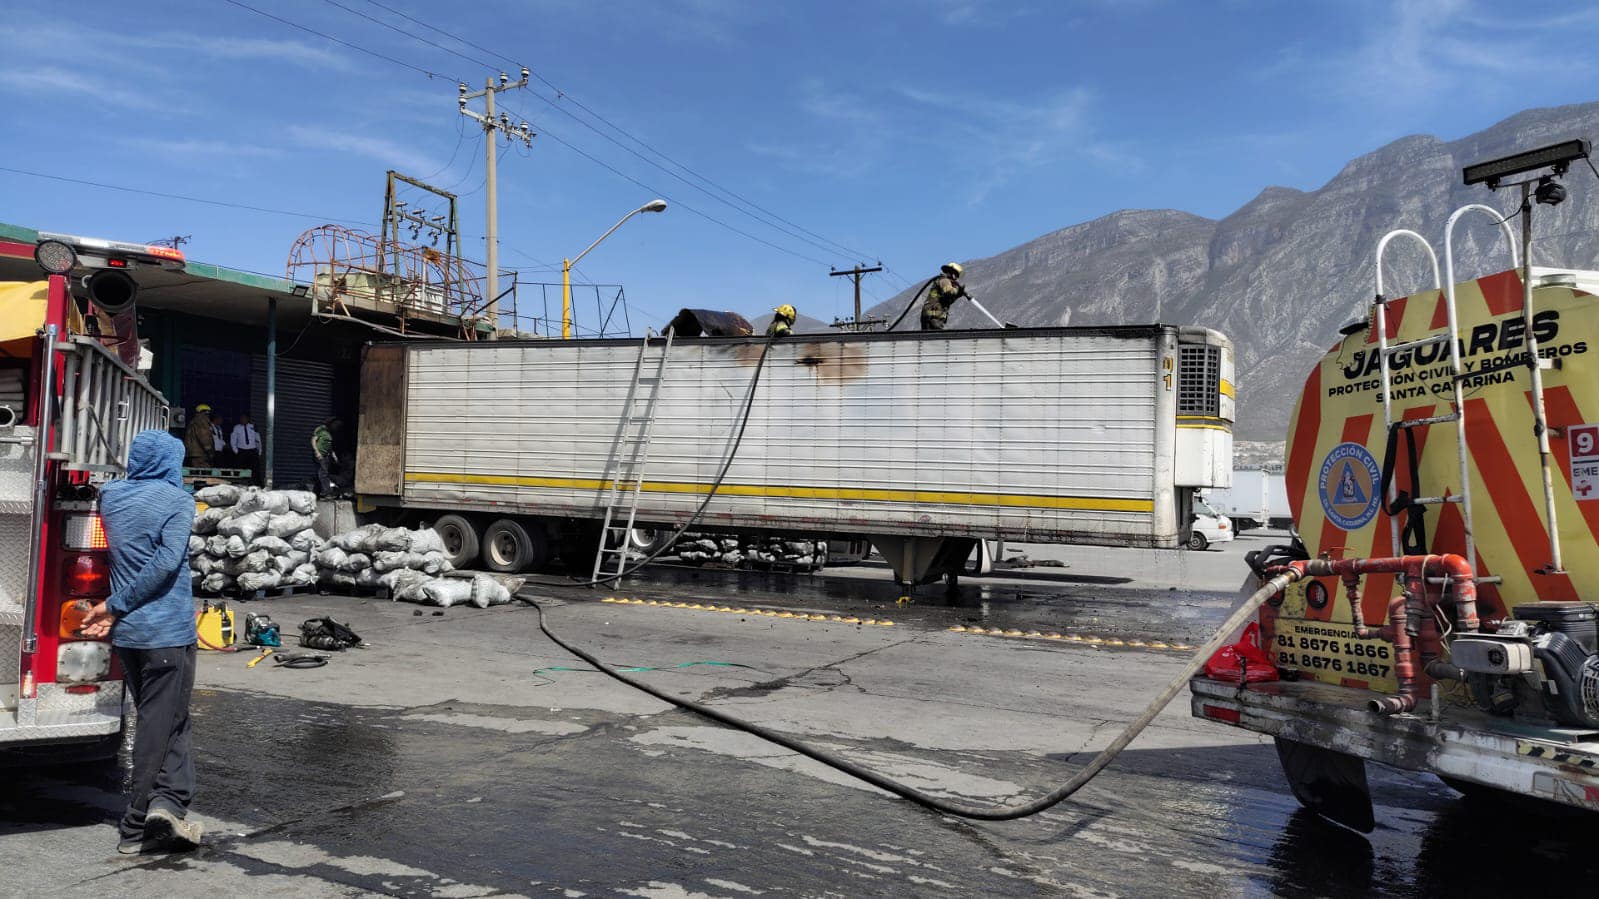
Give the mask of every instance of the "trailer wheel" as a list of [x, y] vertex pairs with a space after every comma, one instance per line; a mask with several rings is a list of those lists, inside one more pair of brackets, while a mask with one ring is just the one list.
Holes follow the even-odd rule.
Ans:
[[477, 524], [468, 518], [455, 514], [447, 514], [434, 521], [433, 529], [440, 534], [445, 546], [445, 552], [454, 567], [468, 567], [478, 556], [480, 549], [480, 536]]
[[629, 547], [630, 551], [646, 555], [653, 553], [664, 541], [668, 535], [668, 532], [651, 528], [642, 528], [634, 527], [629, 534]]
[[482, 553], [483, 562], [490, 570], [506, 573], [514, 573], [542, 568], [548, 558], [548, 545], [542, 530], [538, 528], [531, 532], [518, 521], [511, 519], [501, 519], [492, 523], [484, 533]]
[[1192, 532], [1187, 544], [1188, 548], [1195, 551], [1204, 551], [1209, 545], [1207, 538], [1202, 533], [1196, 532]]

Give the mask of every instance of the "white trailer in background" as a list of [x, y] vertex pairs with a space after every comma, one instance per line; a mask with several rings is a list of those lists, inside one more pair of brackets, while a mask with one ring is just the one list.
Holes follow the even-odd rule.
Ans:
[[1291, 520], [1282, 473], [1255, 469], [1234, 469], [1231, 486], [1204, 491], [1204, 499], [1215, 510], [1230, 519], [1235, 532], [1278, 526], [1274, 521]]
[[[1233, 400], [1231, 344], [1215, 330], [1156, 326], [838, 335], [780, 340], [767, 353], [746, 424], [742, 415], [766, 341], [756, 338], [678, 338], [656, 384], [634, 380], [642, 349], [638, 340], [508, 341], [462, 344], [374, 344], [364, 360], [356, 492], [366, 506], [401, 510], [442, 527], [461, 559], [482, 552], [485, 565], [502, 571], [539, 567], [563, 541], [563, 555], [594, 554], [606, 500], [638, 411], [631, 393], [654, 390], [649, 455], [637, 499], [636, 524], [668, 527], [686, 522], [709, 493], [714, 495], [695, 529], [870, 538], [905, 583], [924, 583], [956, 571], [978, 540], [1176, 547], [1185, 543], [1194, 489], [1226, 486], [1231, 478]], [[743, 436], [725, 479], [716, 478], [743, 423]], [[651, 375], [665, 343], [657, 338], [647, 348]]]

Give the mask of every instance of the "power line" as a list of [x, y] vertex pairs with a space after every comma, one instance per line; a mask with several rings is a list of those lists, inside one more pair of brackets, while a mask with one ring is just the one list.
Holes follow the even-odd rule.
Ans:
[[[786, 219], [676, 160], [612, 122], [535, 71], [529, 70], [532, 76], [554, 92], [557, 100], [566, 100], [627, 139], [714, 189], [794, 230], [775, 225], [675, 173], [618, 141], [541, 94], [533, 93], [545, 104], [643, 161], [713, 199], [763, 224], [828, 253], [842, 252], [847, 256], [866, 259], [871, 256], [848, 247]], [[475, 44], [450, 32], [375, 0], [365, 0], [370, 4], [460, 43], [517, 66], [524, 67], [522, 63], [497, 51]], [[335, 0], [323, 1], [462, 59], [488, 66], [487, 60], [475, 59], [438, 43], [344, 6]]]
[[379, 59], [420, 73], [430, 78], [440, 78], [447, 77], [440, 74], [332, 36], [236, 0], [225, 0], [230, 4], [305, 32]]
[[[374, 57], [425, 75], [431, 78], [445, 78], [446, 76], [340, 39], [292, 21], [261, 10], [237, 0], [226, 0], [231, 4], [295, 28], [318, 36]], [[819, 266], [828, 264], [824, 261], [780, 245], [738, 228], [685, 203], [667, 198], [676, 205], [698, 216], [714, 223], [734, 233], [784, 253]], [[551, 133], [545, 129], [543, 134], [575, 152], [592, 162], [636, 185], [665, 197], [664, 193], [640, 180], [627, 174], [567, 141]], [[579, 119], [576, 120], [615, 143], [616, 141]], [[556, 108], [564, 114], [571, 116], [571, 114], [551, 104], [552, 108]], [[551, 102], [535, 93], [545, 103]], [[540, 77], [541, 83], [550, 84], [546, 80]], [[442, 32], [454, 39], [453, 35]], [[459, 82], [461, 79], [449, 79]], [[401, 34], [409, 34], [402, 30]]]
[[640, 187], [658, 194], [675, 207], [679, 207], [736, 234], [797, 258], [821, 266], [828, 264], [824, 261], [772, 242], [743, 230], [677, 199], [673, 198], [592, 155], [543, 127], [540, 132], [541, 136], [551, 139], [620, 177]]
[[2, 172], [103, 189], [229, 208], [322, 221], [326, 223], [375, 227], [376, 223], [365, 221], [350, 220], [301, 212], [291, 211], [231, 202], [211, 200], [198, 197], [124, 186], [39, 172], [0, 166]]

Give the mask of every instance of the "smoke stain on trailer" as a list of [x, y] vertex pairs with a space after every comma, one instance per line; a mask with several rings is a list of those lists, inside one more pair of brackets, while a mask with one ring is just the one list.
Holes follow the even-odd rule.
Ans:
[[812, 342], [799, 346], [795, 365], [810, 367], [820, 383], [842, 385], [862, 380], [871, 366], [864, 346], [852, 344]]

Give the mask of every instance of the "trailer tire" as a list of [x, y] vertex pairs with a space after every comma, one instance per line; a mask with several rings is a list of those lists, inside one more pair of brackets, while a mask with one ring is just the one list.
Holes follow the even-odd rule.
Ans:
[[467, 517], [455, 514], [447, 514], [437, 519], [432, 527], [442, 538], [449, 561], [456, 567], [469, 567], [479, 556], [481, 539], [478, 525]]
[[542, 530], [537, 528], [531, 531], [515, 519], [500, 519], [493, 522], [484, 532], [482, 543], [482, 561], [492, 571], [503, 573], [514, 573], [541, 569], [549, 559], [548, 542]]
[[1196, 532], [1192, 532], [1186, 546], [1191, 550], [1196, 551], [1202, 551], [1208, 548], [1209, 543], [1207, 539], [1203, 534]]

